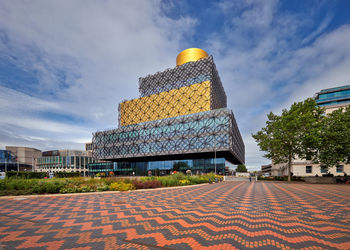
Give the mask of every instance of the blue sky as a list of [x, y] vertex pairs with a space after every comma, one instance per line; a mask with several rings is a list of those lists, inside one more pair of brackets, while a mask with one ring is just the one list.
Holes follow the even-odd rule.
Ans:
[[312, 96], [321, 89], [350, 84], [350, 1], [344, 1], [170, 1], [38, 1], [14, 1], [0, 0], [0, 148], [10, 145], [22, 145], [46, 150], [61, 148], [83, 149], [83, 143], [90, 140], [94, 131], [117, 127], [117, 106], [122, 100], [138, 97], [138, 77], [175, 67], [176, 54], [189, 47], [200, 47], [213, 56], [228, 97], [228, 106], [234, 112], [246, 146], [246, 164], [252, 169], [258, 169], [261, 164], [270, 163], [262, 155], [251, 136], [265, 124], [267, 113], [271, 111], [278, 113], [293, 103]]

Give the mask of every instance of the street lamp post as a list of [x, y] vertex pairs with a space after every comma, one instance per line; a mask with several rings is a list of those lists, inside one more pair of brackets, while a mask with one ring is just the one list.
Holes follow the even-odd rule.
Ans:
[[214, 153], [215, 157], [214, 158], [214, 162], [215, 174], [215, 176], [217, 171], [216, 168], [216, 138], [214, 134]]

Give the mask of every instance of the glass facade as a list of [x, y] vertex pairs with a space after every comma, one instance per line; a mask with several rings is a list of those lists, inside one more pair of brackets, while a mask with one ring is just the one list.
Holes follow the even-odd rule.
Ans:
[[0, 150], [0, 172], [11, 171], [17, 171], [20, 166], [21, 166], [20, 170], [23, 170], [23, 164], [18, 164], [16, 157], [14, 154], [7, 150]]
[[348, 86], [344, 86], [335, 88], [321, 90], [319, 93], [317, 93], [316, 101], [319, 106], [326, 106], [340, 104], [346, 103], [350, 103], [350, 85], [346, 85]]
[[[225, 174], [225, 167], [230, 164], [223, 158], [206, 158], [204, 159], [195, 159], [175, 160], [155, 161], [133, 162], [132, 161], [128, 162], [102, 162], [92, 163], [88, 164], [89, 171], [89, 175], [94, 175], [95, 173], [108, 172], [113, 171], [115, 175], [135, 175], [139, 176], [148, 175], [148, 171], [152, 171], [152, 175], [163, 175], [170, 174], [170, 172], [175, 170], [184, 172], [189, 169], [191, 170], [193, 174], [197, 174], [215, 172], [215, 162], [216, 164], [216, 170], [218, 174]], [[176, 163], [184, 163], [182, 164], [178, 164], [178, 168], [176, 167]]]
[[[172, 150], [173, 145], [179, 144], [180, 150], [189, 148], [194, 149], [206, 147], [226, 148], [230, 146], [229, 133], [225, 133], [230, 129], [230, 119], [227, 115], [222, 117], [212, 117], [200, 120], [196, 120], [174, 124], [166, 124], [162, 126], [140, 128], [140, 129], [122, 132], [116, 131], [113, 133], [97, 136], [95, 142], [96, 144], [105, 143], [111, 141], [118, 141], [155, 140], [152, 142], [137, 144], [133, 144], [132, 147], [125, 147], [123, 144], [119, 146], [111, 145], [119, 154], [131, 154], [139, 152], [144, 153], [152, 153], [161, 151], [161, 148], [168, 151]], [[157, 140], [160, 136], [164, 138], [165, 137], [171, 136], [175, 133], [178, 138], [172, 140], [172, 143], [167, 144], [165, 148], [163, 146], [163, 140]], [[184, 139], [183, 137], [188, 135], [189, 131], [193, 133], [207, 133], [207, 135], [203, 135], [200, 139], [190, 140], [193, 138], [188, 138]], [[96, 148], [95, 152], [97, 155], [100, 149]], [[226, 134], [219, 134], [220, 131]]]
[[231, 152], [230, 161], [237, 164], [244, 161], [244, 145], [237, 127], [233, 114], [227, 109], [218, 109], [210, 111], [172, 118], [121, 127], [111, 130], [96, 132], [93, 137], [94, 150], [93, 153], [94, 157], [100, 160], [109, 160], [150, 156], [170, 155], [178, 155], [188, 153], [201, 153], [219, 151], [224, 151]]
[[15, 163], [16, 161], [16, 156], [13, 155], [10, 151], [6, 150], [0, 150], [0, 163]]
[[114, 172], [116, 167], [115, 168], [116, 163], [112, 162], [91, 162], [93, 163], [88, 163], [88, 167], [89, 175], [93, 175], [96, 173], [107, 172]]
[[48, 156], [44, 157], [38, 158], [36, 163], [39, 169], [46, 171], [51, 170], [58, 170], [65, 171], [73, 169], [87, 170], [88, 168], [88, 163], [94, 162], [93, 158], [92, 157], [84, 156]]

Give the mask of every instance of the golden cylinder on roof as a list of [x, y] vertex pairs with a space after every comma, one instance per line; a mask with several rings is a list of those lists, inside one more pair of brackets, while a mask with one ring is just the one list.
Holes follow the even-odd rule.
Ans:
[[201, 49], [197, 48], [190, 48], [185, 50], [184, 50], [178, 54], [177, 58], [176, 59], [176, 66], [179, 66], [188, 62], [197, 61], [203, 58], [209, 57], [208, 56], [207, 52]]

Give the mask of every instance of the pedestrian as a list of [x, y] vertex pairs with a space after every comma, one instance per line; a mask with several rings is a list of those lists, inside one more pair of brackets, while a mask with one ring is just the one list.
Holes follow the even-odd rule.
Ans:
[[250, 183], [252, 179], [250, 175], [249, 178]]

